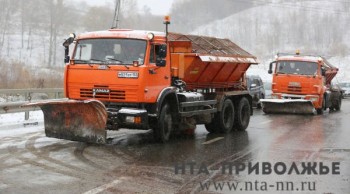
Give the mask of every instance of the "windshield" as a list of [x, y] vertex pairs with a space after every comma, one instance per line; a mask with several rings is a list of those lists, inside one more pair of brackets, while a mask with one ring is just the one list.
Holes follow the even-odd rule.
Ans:
[[72, 59], [77, 63], [83, 64], [84, 63], [99, 63], [118, 64], [129, 65], [133, 64], [133, 61], [138, 61], [139, 66], [144, 63], [144, 59], [146, 50], [146, 40], [124, 39], [87, 39], [85, 40], [78, 40], [76, 47], [75, 55]]
[[276, 73], [285, 74], [290, 74], [309, 75], [316, 75], [317, 73], [318, 64], [313, 62], [294, 61], [280, 61], [277, 63], [276, 72]]

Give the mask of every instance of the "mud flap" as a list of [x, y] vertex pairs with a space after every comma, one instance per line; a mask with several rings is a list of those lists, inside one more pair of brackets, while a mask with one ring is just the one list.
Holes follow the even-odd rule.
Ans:
[[74, 100], [49, 100], [51, 101], [46, 101], [34, 103], [30, 103], [23, 106], [39, 106], [42, 110], [44, 114], [45, 131], [46, 137], [51, 137], [75, 141], [84, 142], [97, 143], [102, 144], [106, 142], [106, 131], [107, 113], [104, 104], [99, 101], [95, 100], [86, 100], [82, 101]]
[[307, 100], [299, 99], [262, 99], [260, 100], [262, 104], [263, 112], [267, 114], [275, 113], [298, 114], [313, 114], [317, 113], [311, 101]]

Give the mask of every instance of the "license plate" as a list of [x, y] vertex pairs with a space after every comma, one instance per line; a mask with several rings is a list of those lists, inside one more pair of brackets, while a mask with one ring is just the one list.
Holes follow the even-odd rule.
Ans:
[[138, 78], [139, 74], [138, 72], [128, 71], [119, 71], [118, 74], [118, 78]]

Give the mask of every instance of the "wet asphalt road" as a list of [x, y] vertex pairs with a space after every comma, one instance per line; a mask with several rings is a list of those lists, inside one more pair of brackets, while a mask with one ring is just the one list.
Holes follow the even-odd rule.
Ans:
[[[45, 137], [42, 125], [24, 128], [12, 129], [13, 133], [5, 129], [0, 129], [0, 193], [85, 193], [89, 194], [98, 193], [262, 193], [350, 193], [350, 99], [345, 99], [340, 112], [326, 112], [322, 115], [266, 115], [260, 110], [254, 110], [254, 115], [247, 130], [243, 132], [236, 132], [229, 134], [208, 134], [203, 126], [198, 126], [194, 136], [176, 136], [167, 144], [154, 143], [151, 131], [137, 131], [125, 130], [109, 133], [111, 138], [108, 145], [94, 145], [50, 138]], [[263, 174], [263, 167], [259, 167], [259, 173], [255, 171], [249, 174], [247, 168], [238, 173], [223, 173], [222, 168], [223, 164], [230, 164], [237, 168], [241, 165], [269, 163], [270, 164], [283, 163], [289, 170], [294, 162], [300, 171], [304, 169], [302, 165], [308, 162], [314, 162], [331, 168], [333, 163], [338, 164], [337, 173], [321, 175], [319, 170], [310, 174], [294, 173], [288, 174], [288, 170], [280, 175], [275, 172]], [[280, 164], [277, 171], [284, 170]], [[231, 186], [237, 184], [236, 192]]]

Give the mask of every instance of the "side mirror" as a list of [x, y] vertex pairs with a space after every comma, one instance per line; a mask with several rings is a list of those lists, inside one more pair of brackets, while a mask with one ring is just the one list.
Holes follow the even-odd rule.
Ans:
[[166, 60], [161, 59], [157, 59], [156, 64], [157, 67], [165, 67], [166, 65]]
[[67, 38], [63, 43], [64, 48], [65, 46], [65, 53], [64, 62], [67, 63], [70, 61], [69, 50], [69, 46], [72, 42], [73, 43], [74, 40], [76, 36], [73, 32], [72, 34], [70, 34], [69, 38]]
[[65, 55], [64, 61], [65, 63], [69, 63], [70, 59], [70, 56], [69, 55]]
[[272, 70], [273, 65], [274, 63], [275, 65], [276, 61], [274, 61], [270, 63], [269, 66], [268, 74], [272, 74], [273, 71]]
[[167, 54], [167, 45], [160, 45], [159, 48], [158, 52], [158, 56], [161, 58], [166, 58]]

